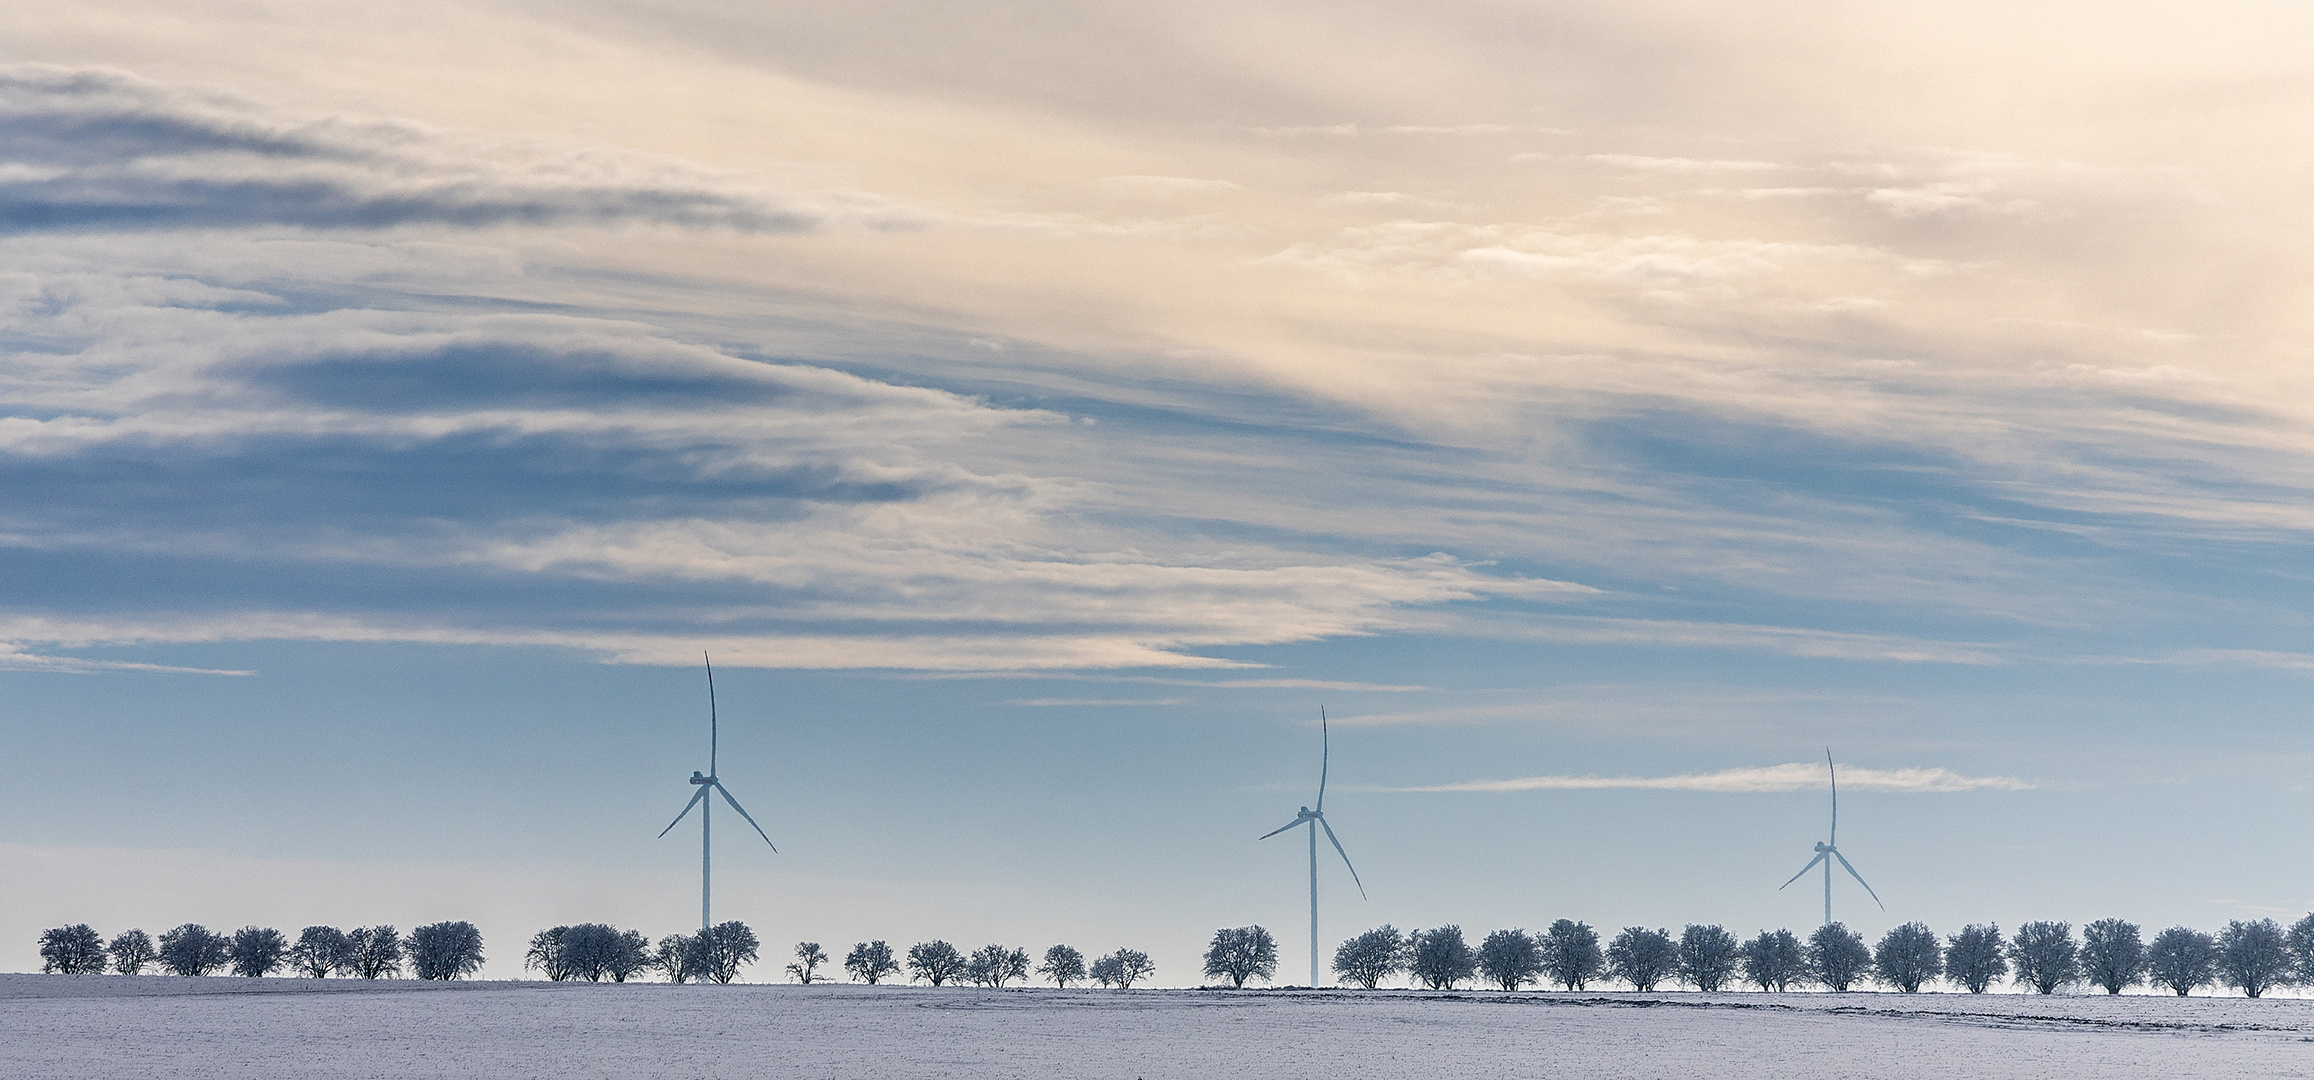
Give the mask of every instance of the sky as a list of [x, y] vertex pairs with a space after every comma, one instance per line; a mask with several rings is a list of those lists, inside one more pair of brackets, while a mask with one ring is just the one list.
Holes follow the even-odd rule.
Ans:
[[1323, 709], [1331, 724], [1326, 813], [1358, 869], [1320, 865], [1322, 949], [1370, 927], [1815, 926], [1821, 882], [1780, 888], [1827, 830], [1826, 750], [1842, 765], [1840, 845], [1886, 905], [1839, 881], [1834, 915], [1873, 938], [1899, 923], [2294, 920], [2309, 909], [2314, 470], [2314, 80], [2300, 54], [2314, 14], [2285, 3], [1181, 3], [326, 3], [104, 0], [18, 7], [0, 49], [0, 969], [35, 970], [41, 928], [478, 922], [498, 978], [537, 928], [583, 920], [677, 933], [698, 910], [693, 822], [659, 838], [707, 762], [705, 653], [716, 661], [722, 777], [780, 849], [720, 821], [715, 913], [757, 928], [772, 981], [794, 940], [1141, 948], [1180, 986], [1215, 927], [1267, 925], [1293, 982], [1307, 966], [1307, 851], [1270, 831], [1317, 797]]

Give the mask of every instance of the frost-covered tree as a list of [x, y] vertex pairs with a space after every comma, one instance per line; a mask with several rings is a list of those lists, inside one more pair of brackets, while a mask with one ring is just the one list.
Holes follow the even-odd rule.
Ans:
[[2139, 927], [2120, 919], [2107, 918], [2084, 925], [2081, 953], [2081, 970], [2089, 982], [2106, 990], [2109, 995], [2118, 995], [2124, 988], [2143, 982], [2146, 969], [2146, 954]]
[[1581, 991], [1604, 970], [1605, 960], [1597, 932], [1587, 924], [1567, 919], [1558, 919], [1542, 934], [1539, 942], [1544, 971], [1552, 982], [1569, 991]]
[[2284, 942], [2292, 958], [2295, 981], [2314, 985], [2314, 912], [2292, 924]]
[[1406, 962], [1406, 943], [1403, 935], [1394, 927], [1386, 924], [1342, 943], [1337, 949], [1332, 962], [1332, 970], [1338, 978], [1369, 990], [1373, 989], [1383, 980], [1403, 970]]
[[907, 957], [907, 967], [911, 980], [921, 980], [938, 987], [965, 974], [966, 960], [962, 953], [944, 939], [926, 943], [920, 943], [911, 947]]
[[2026, 923], [2019, 927], [2010, 943], [2009, 958], [2017, 981], [2044, 995], [2053, 994], [2058, 988], [2080, 980], [2079, 949], [2071, 934], [2070, 923], [2042, 921]]
[[1742, 945], [1733, 934], [1716, 924], [1707, 926], [1691, 924], [1684, 927], [1679, 944], [1678, 975], [1683, 982], [1705, 992], [1717, 992], [1740, 970]]
[[163, 934], [158, 943], [157, 958], [163, 969], [180, 976], [205, 976], [224, 967], [229, 959], [229, 944], [226, 938], [198, 924], [183, 924]]
[[1534, 937], [1519, 928], [1493, 931], [1483, 940], [1477, 951], [1476, 961], [1479, 974], [1483, 979], [1505, 991], [1515, 991], [1540, 977], [1542, 966], [1539, 945]]
[[795, 949], [796, 961], [787, 965], [787, 972], [804, 985], [810, 985], [816, 977], [816, 967], [828, 961], [829, 957], [817, 942], [799, 942]]
[[854, 979], [874, 985], [899, 972], [900, 968], [888, 943], [881, 939], [869, 942], [857, 943], [844, 960], [844, 968]]
[[[408, 950], [412, 973], [417, 979], [446, 981], [468, 977], [478, 972], [484, 962], [483, 941], [478, 928], [468, 921], [446, 921], [416, 927], [409, 936]], [[637, 943], [642, 942], [641, 936], [636, 934]], [[640, 959], [634, 967], [642, 967]]]
[[107, 965], [107, 955], [102, 937], [86, 923], [44, 930], [38, 942], [44, 973], [71, 974], [101, 974]]
[[1838, 921], [1820, 927], [1810, 935], [1805, 950], [1809, 976], [1835, 992], [1846, 992], [1850, 986], [1870, 972], [1873, 960], [1872, 953], [1862, 937]]
[[1745, 980], [1765, 991], [1784, 992], [1794, 985], [1803, 983], [1809, 974], [1806, 951], [1800, 940], [1786, 928], [1773, 931], [1765, 931], [1742, 946], [1739, 953], [1739, 962]]
[[1476, 957], [1466, 942], [1458, 924], [1426, 931], [1417, 931], [1408, 936], [1408, 968], [1413, 980], [1432, 990], [1452, 990], [1458, 982], [1472, 978], [1476, 971]]
[[1154, 973], [1154, 965], [1146, 954], [1135, 950], [1120, 949], [1114, 953], [1095, 960], [1090, 967], [1089, 976], [1097, 984], [1118, 989], [1130, 989], [1133, 984], [1151, 977]]
[[2284, 930], [2269, 917], [2252, 922], [2232, 921], [2217, 937], [2217, 972], [2221, 983], [2240, 990], [2249, 998], [2259, 998], [2268, 989], [2289, 979], [2291, 964]]
[[1946, 976], [1973, 994], [1984, 994], [1992, 983], [2006, 976], [2009, 970], [2004, 939], [1996, 924], [1972, 924], [1948, 939], [1945, 955]]
[[704, 981], [710, 978], [709, 963], [705, 944], [700, 935], [674, 934], [662, 938], [651, 958], [652, 965], [670, 982], [678, 984], [694, 980]]
[[650, 937], [637, 930], [626, 930], [620, 932], [605, 961], [603, 973], [619, 984], [657, 967], [658, 963]]
[[598, 982], [608, 974], [623, 944], [621, 932], [609, 924], [582, 923], [559, 928], [554, 940], [554, 947], [560, 950], [559, 965], [567, 978]]
[[967, 959], [964, 975], [966, 980], [983, 987], [1000, 988], [1013, 979], [1027, 979], [1031, 969], [1031, 961], [1025, 950], [992, 944], [978, 949]]
[[705, 976], [720, 984], [728, 984], [736, 978], [741, 967], [757, 961], [760, 944], [754, 932], [742, 922], [734, 920], [718, 924], [701, 932], [699, 936], [703, 955]]
[[1608, 945], [1606, 955], [1608, 976], [1628, 983], [1638, 992], [1652, 992], [1657, 984], [1675, 973], [1678, 962], [1678, 947], [1666, 929], [1651, 930], [1635, 926], [1624, 928]]
[[1037, 972], [1062, 989], [1066, 989], [1071, 982], [1082, 982], [1088, 978], [1085, 959], [1082, 953], [1074, 947], [1064, 944], [1057, 944], [1047, 949]]
[[129, 975], [141, 974], [143, 968], [153, 963], [158, 956], [151, 938], [142, 929], [131, 929], [115, 937], [108, 948], [113, 969], [120, 974]]
[[539, 931], [532, 939], [525, 958], [525, 968], [538, 970], [552, 981], [561, 982], [572, 978], [577, 974], [570, 965], [570, 955], [563, 946], [563, 940], [570, 930], [570, 926], [558, 926]]
[[1241, 988], [1249, 978], [1268, 980], [1274, 976], [1278, 961], [1278, 951], [1274, 937], [1264, 927], [1254, 925], [1245, 927], [1217, 929], [1204, 956], [1204, 973], [1207, 978], [1228, 978], [1233, 988]]
[[2177, 996], [2186, 996], [2195, 988], [2213, 984], [2217, 977], [2218, 948], [2215, 939], [2203, 932], [2180, 926], [2162, 931], [2147, 948], [2147, 970], [2152, 983], [2171, 989]]
[[1910, 922], [1892, 929], [1883, 936], [1872, 956], [1874, 974], [1877, 981], [1905, 993], [1916, 993], [1923, 983], [1936, 979], [1943, 972], [1943, 950], [1937, 937], [1927, 925], [1919, 922]]
[[328, 926], [309, 926], [302, 930], [296, 942], [289, 947], [288, 961], [292, 970], [302, 977], [323, 978], [334, 973], [351, 970], [352, 949], [346, 934], [337, 928]]
[[287, 940], [277, 929], [249, 926], [233, 933], [229, 947], [229, 961], [232, 972], [236, 975], [247, 977], [264, 977], [284, 966], [289, 945]]
[[351, 973], [365, 979], [399, 976], [404, 956], [404, 941], [396, 928], [388, 923], [379, 926], [359, 928], [349, 932], [347, 936], [351, 952]]

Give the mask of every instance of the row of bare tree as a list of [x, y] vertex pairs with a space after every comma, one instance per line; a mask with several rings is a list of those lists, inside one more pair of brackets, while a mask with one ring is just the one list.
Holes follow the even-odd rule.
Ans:
[[293, 942], [276, 929], [250, 926], [226, 935], [189, 922], [162, 934], [157, 941], [141, 929], [126, 930], [108, 942], [87, 923], [50, 929], [42, 934], [39, 945], [44, 972], [70, 974], [140, 974], [148, 968], [180, 976], [204, 976], [225, 972], [254, 978], [283, 973], [313, 978], [341, 975], [371, 979], [409, 974], [422, 979], [456, 979], [473, 975], [483, 963], [482, 937], [472, 923], [461, 921], [422, 925], [405, 937], [391, 924], [344, 931], [331, 926], [309, 926]]
[[[1583, 991], [1593, 982], [1618, 981], [1644, 992], [1673, 981], [1708, 993], [1745, 985], [1776, 992], [1815, 986], [1841, 993], [1869, 982], [1910, 994], [1943, 979], [1971, 993], [1983, 993], [2004, 977], [2043, 995], [2074, 987], [2093, 987], [2114, 995], [2140, 984], [2184, 994], [2221, 985], [2257, 998], [2276, 986], [2314, 983], [2314, 913], [2286, 929], [2271, 919], [2231, 922], [2216, 935], [2179, 925], [2144, 940], [2140, 926], [2115, 918], [2088, 923], [2077, 938], [2068, 922], [2029, 922], [2006, 938], [1995, 924], [1972, 925], [1942, 941], [1927, 925], [1913, 921], [1888, 931], [1875, 947], [1840, 923], [1825, 924], [1803, 940], [1788, 930], [1764, 931], [1747, 942], [1718, 926], [1687, 925], [1676, 938], [1668, 930], [1626, 927], [1604, 946], [1596, 929], [1564, 918], [1537, 935], [1516, 929], [1495, 931], [1473, 948], [1457, 925], [1405, 933], [1386, 925], [1341, 943], [1332, 968], [1344, 982], [1371, 989], [1402, 973], [1416, 986], [1446, 990], [1474, 980], [1509, 991], [1533, 984]], [[1264, 965], [1229, 961], [1247, 954], [1246, 938], [1268, 939], [1267, 930], [1250, 927], [1218, 932], [1207, 957], [1207, 975], [1266, 979], [1275, 971], [1274, 943]]]

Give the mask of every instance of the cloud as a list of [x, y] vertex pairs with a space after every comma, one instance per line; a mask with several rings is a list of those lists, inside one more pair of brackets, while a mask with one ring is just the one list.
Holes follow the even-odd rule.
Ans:
[[1102, 184], [1118, 189], [1156, 194], [1213, 193], [1244, 190], [1241, 185], [1221, 180], [1155, 175], [1118, 175], [1104, 178]]
[[[280, 293], [186, 277], [81, 267], [0, 279], [0, 328], [44, 347], [0, 353], [0, 481], [26, 497], [0, 508], [0, 543], [21, 570], [0, 635], [22, 652], [263, 639], [528, 644], [584, 649], [615, 662], [683, 663], [703, 645], [730, 664], [942, 670], [1245, 666], [1199, 650], [1387, 631], [1409, 606], [1587, 594], [1579, 584], [1499, 574], [1449, 554], [1375, 557], [1280, 543], [1217, 546], [1175, 536], [1163, 513], [1121, 514], [1105, 482], [1069, 472], [1104, 435], [1045, 409], [999, 407], [963, 394], [868, 379], [823, 366], [734, 356], [631, 321], [552, 314], [305, 310]], [[106, 585], [153, 574], [174, 582], [166, 596]], [[1018, 447], [1053, 443], [1050, 459], [1023, 458]]]
[[122, 71], [0, 64], [0, 234], [100, 230], [209, 229], [261, 226], [374, 230], [416, 225], [453, 227], [665, 225], [773, 233], [809, 231], [839, 220], [891, 226], [920, 223], [924, 216], [856, 191], [778, 192], [739, 174], [667, 158], [534, 138], [493, 137], [397, 122], [288, 117], [219, 94], [153, 82]]
[[[1650, 777], [1542, 776], [1495, 780], [1475, 780], [1452, 784], [1374, 789], [1393, 792], [1505, 792], [1539, 790], [1591, 790], [1624, 789], [1692, 791], [1754, 794], [1809, 790], [1828, 786], [1823, 767], [1807, 761], [1771, 766], [1727, 769], [1709, 773]], [[1949, 793], [1979, 790], [2030, 791], [2035, 785], [2012, 777], [1967, 777], [1939, 767], [1883, 769], [1849, 766], [1839, 770], [1839, 784], [1852, 790], [1922, 793]]]
[[1143, 699], [1095, 698], [1028, 698], [1006, 700], [1002, 704], [1011, 706], [1032, 707], [1115, 707], [1170, 706], [1183, 704], [1186, 699], [1178, 698]]

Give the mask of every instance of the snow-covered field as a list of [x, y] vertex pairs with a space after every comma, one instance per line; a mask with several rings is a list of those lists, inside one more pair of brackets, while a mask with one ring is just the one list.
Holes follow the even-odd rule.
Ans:
[[1746, 994], [1088, 991], [757, 985], [713, 986], [386, 982], [0, 975], [0, 1075], [9, 1078], [254, 1077], [612, 1077], [980, 1078], [1625, 1077], [2295, 1077], [2314, 1076], [2314, 1000], [2014, 995]]

